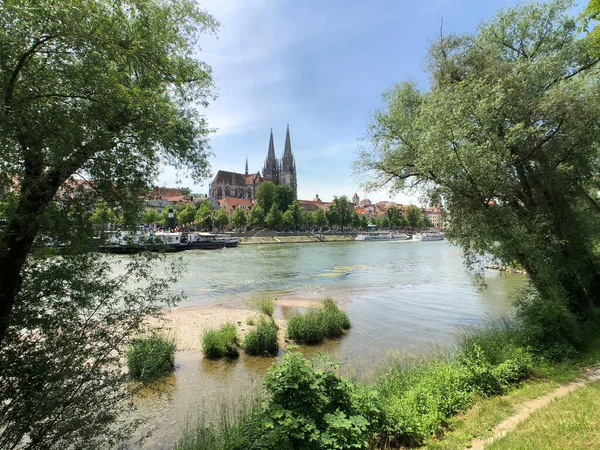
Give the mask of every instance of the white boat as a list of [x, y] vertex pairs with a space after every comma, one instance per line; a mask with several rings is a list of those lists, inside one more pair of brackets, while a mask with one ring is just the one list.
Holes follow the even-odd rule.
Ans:
[[435, 241], [442, 240], [444, 239], [444, 235], [442, 232], [438, 231], [427, 231], [425, 232], [417, 233], [413, 235], [413, 240], [424, 241]]
[[404, 240], [408, 240], [409, 236], [403, 233], [394, 233], [390, 231], [373, 231], [359, 234], [355, 239], [357, 241], [385, 241]]

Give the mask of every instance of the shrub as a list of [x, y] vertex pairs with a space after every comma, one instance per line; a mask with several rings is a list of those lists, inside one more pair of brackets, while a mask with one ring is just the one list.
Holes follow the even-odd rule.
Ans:
[[487, 361], [492, 365], [496, 365], [512, 357], [514, 350], [521, 344], [521, 332], [519, 328], [519, 323], [513, 318], [503, 316], [488, 321], [483, 324], [464, 328], [458, 332], [458, 344], [461, 351], [465, 354], [469, 354], [473, 352], [475, 347], [482, 351]]
[[516, 384], [531, 377], [533, 373], [533, 359], [531, 355], [521, 348], [515, 350], [515, 355], [513, 359], [509, 359], [501, 363], [493, 369], [493, 375], [502, 386], [505, 387]]
[[350, 328], [350, 321], [346, 313], [340, 310], [336, 303], [330, 298], [326, 298], [322, 308], [309, 311], [303, 315], [297, 312], [290, 317], [288, 321], [288, 338], [294, 340], [299, 343], [317, 343], [322, 342], [325, 337], [338, 337], [342, 335], [344, 329]]
[[145, 383], [151, 382], [161, 377], [168, 375], [174, 366], [175, 343], [173, 339], [167, 337], [155, 335], [143, 337], [133, 341], [126, 353], [127, 364], [130, 377], [135, 380]]
[[273, 354], [277, 352], [278, 348], [278, 328], [276, 324], [270, 321], [263, 319], [261, 319], [254, 330], [250, 331], [245, 337], [243, 343], [243, 347], [246, 353], [250, 355], [258, 355]]
[[255, 321], [253, 317], [248, 317], [246, 320], [246, 324], [250, 326], [253, 326], [255, 323]]
[[[300, 448], [309, 450], [326, 449], [369, 449], [369, 439], [372, 433], [371, 424], [367, 418], [361, 414], [361, 406], [376, 394], [359, 392], [353, 383], [337, 375], [338, 365], [330, 362], [326, 357], [311, 361], [304, 358], [300, 353], [292, 351], [285, 356], [283, 364], [270, 369], [265, 382], [265, 387], [270, 397], [266, 406], [265, 432], [255, 444], [255, 448], [280, 449]], [[363, 397], [362, 405], [354, 404], [354, 400]], [[366, 407], [367, 411], [375, 407]]]
[[202, 342], [202, 349], [204, 354], [207, 358], [214, 359], [225, 356], [232, 357], [238, 356], [238, 345], [237, 330], [234, 324], [223, 324], [219, 330], [209, 330], [203, 335]]
[[537, 292], [530, 290], [517, 300], [517, 316], [521, 323], [521, 341], [525, 346], [530, 348], [538, 354], [552, 360], [557, 361], [572, 357], [576, 352], [576, 348], [580, 345], [581, 331], [578, 321], [562, 299], [542, 299]]

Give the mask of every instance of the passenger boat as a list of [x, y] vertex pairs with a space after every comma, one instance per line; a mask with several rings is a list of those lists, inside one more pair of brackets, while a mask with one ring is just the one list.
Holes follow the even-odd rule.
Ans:
[[444, 239], [444, 235], [442, 232], [438, 231], [427, 231], [425, 232], [417, 233], [413, 235], [413, 240], [424, 241], [435, 241], [442, 240]]
[[199, 232], [201, 233], [187, 233], [184, 237], [184, 244], [190, 249], [216, 249], [237, 247], [238, 243], [238, 240], [226, 234], [219, 234], [205, 233]]
[[186, 250], [187, 246], [183, 240], [183, 234], [179, 232], [163, 232], [146, 234], [139, 232], [134, 232], [123, 231], [115, 233], [109, 233], [106, 245], [99, 246], [100, 252], [120, 254], [131, 254], [138, 253], [142, 251], [157, 251], [174, 252]]
[[403, 233], [394, 233], [390, 231], [373, 231], [359, 234], [355, 239], [357, 241], [385, 241], [404, 240], [408, 240], [409, 236]]

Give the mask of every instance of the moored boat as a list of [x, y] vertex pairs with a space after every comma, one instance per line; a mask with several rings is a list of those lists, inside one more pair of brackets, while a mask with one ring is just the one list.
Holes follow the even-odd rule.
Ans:
[[413, 236], [413, 240], [424, 241], [434, 241], [443, 240], [445, 235], [441, 232], [436, 230], [437, 231], [429, 231], [417, 233], [416, 232]]
[[390, 231], [373, 231], [359, 234], [355, 239], [357, 241], [387, 241], [404, 240], [408, 240], [409, 236], [403, 233], [394, 233]]

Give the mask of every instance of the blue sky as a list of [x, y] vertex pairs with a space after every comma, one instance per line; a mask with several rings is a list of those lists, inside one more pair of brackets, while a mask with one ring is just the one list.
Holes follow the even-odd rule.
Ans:
[[[418, 201], [415, 196], [403, 194], [391, 196], [385, 191], [364, 193], [351, 168], [360, 147], [370, 114], [381, 106], [381, 94], [397, 82], [408, 79], [417, 80], [424, 88], [429, 84], [424, 62], [429, 44], [439, 35], [440, 17], [443, 17], [445, 33], [459, 33], [474, 30], [481, 21], [489, 19], [499, 7], [517, 4], [516, 0], [363, 0], [199, 0], [200, 5], [213, 15], [221, 24], [217, 37], [203, 36], [199, 57], [212, 66], [219, 97], [205, 112], [210, 125], [219, 129], [210, 137], [213, 156], [210, 161], [213, 175], [220, 169], [243, 173], [246, 155], [251, 173], [261, 170], [267, 154], [270, 129], [273, 127], [276, 155], [283, 154], [286, 124], [290, 124], [292, 148], [296, 160], [299, 199], [312, 199], [317, 193], [324, 200], [331, 200], [335, 194], [351, 197], [355, 192], [374, 201], [390, 199], [405, 203]], [[165, 169], [158, 180], [161, 185], [176, 186], [176, 175], [174, 169]], [[188, 186], [198, 193], [207, 193], [208, 183], [196, 185], [182, 173], [181, 186]]]

